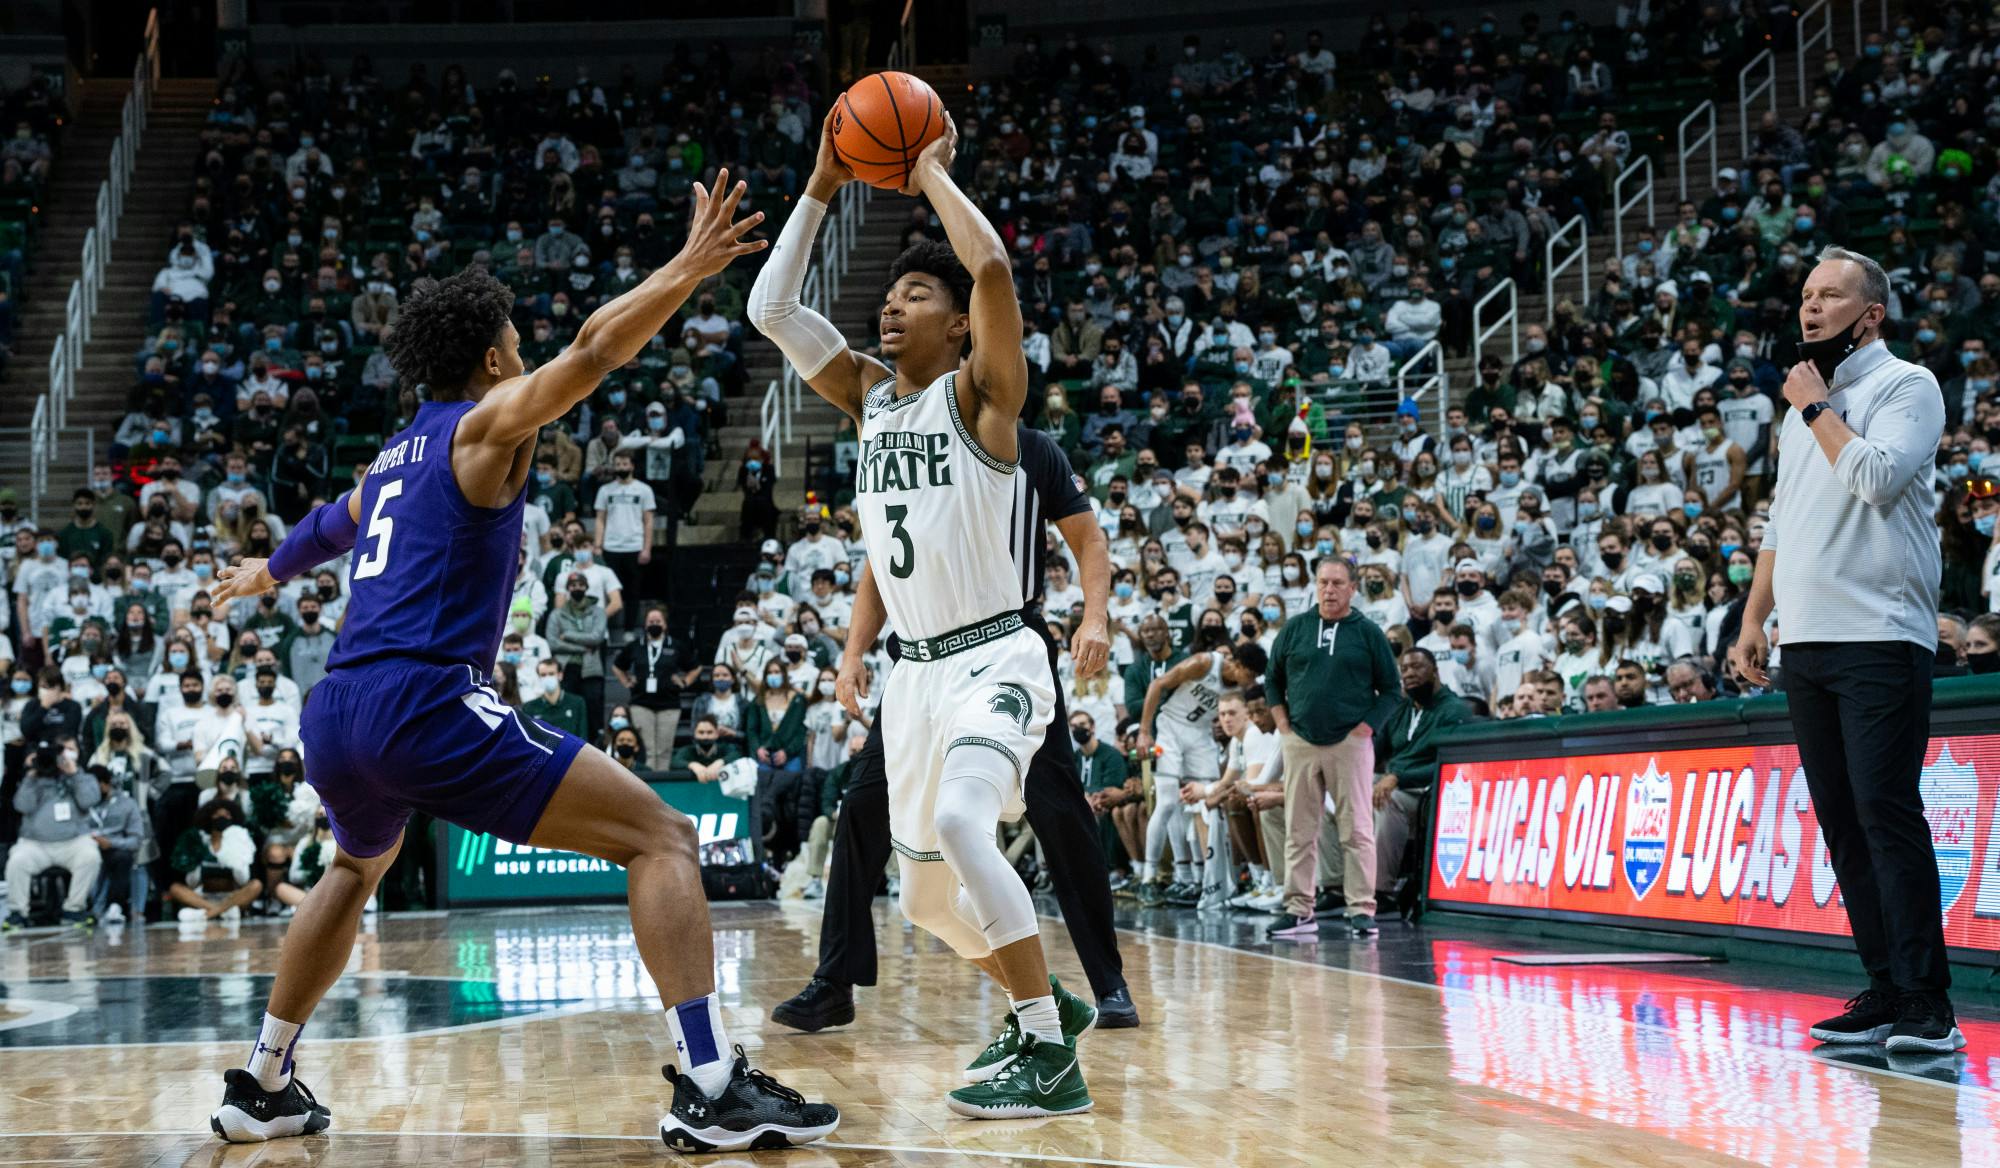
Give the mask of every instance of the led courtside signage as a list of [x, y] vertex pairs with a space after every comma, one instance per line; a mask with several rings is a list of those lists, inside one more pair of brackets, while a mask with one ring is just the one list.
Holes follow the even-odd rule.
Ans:
[[[1673, 928], [1769, 930], [1825, 938], [1846, 937], [1848, 924], [1794, 745], [1720, 747], [1450, 763], [1441, 768], [1427, 895], [1437, 907], [1533, 915], [1579, 914]], [[2000, 735], [1933, 736], [1922, 774], [1922, 793], [1938, 859], [1947, 942], [1955, 949], [2000, 958]]]

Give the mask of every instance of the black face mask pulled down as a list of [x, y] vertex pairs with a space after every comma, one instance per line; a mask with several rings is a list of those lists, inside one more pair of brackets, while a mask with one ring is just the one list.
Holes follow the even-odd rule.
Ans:
[[1966, 658], [1968, 667], [1973, 674], [1984, 674], [2000, 672], [2000, 652], [1968, 652]]
[[1797, 343], [1798, 360], [1813, 362], [1830, 388], [1835, 371], [1842, 361], [1858, 347], [1861, 319], [1867, 311], [1865, 306], [1860, 316], [1843, 329], [1818, 340], [1802, 340]]

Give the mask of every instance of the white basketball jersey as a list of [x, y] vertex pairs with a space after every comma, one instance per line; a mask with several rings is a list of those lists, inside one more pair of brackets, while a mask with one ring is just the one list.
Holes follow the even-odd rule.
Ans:
[[[1712, 450], [1705, 445], [1697, 449], [1695, 459], [1695, 469], [1696, 485], [1703, 495], [1705, 501], [1713, 497], [1714, 493], [1728, 484], [1730, 477], [1730, 468], [1728, 454], [1732, 444], [1726, 440], [1719, 448]], [[1716, 504], [1717, 510], [1730, 510], [1740, 508], [1741, 502], [1739, 495], [1732, 495]]]
[[1221, 672], [1223, 660], [1222, 653], [1210, 652], [1209, 667], [1205, 675], [1196, 681], [1176, 687], [1161, 703], [1156, 719], [1158, 724], [1193, 728], [1205, 735], [1211, 732], [1223, 687]]
[[872, 570], [892, 628], [903, 640], [934, 637], [1021, 608], [1021, 581], [1012, 556], [1009, 535], [1014, 515], [1016, 467], [980, 449], [958, 407], [955, 370], [914, 394], [896, 398], [894, 377], [885, 379], [865, 394], [855, 500]]

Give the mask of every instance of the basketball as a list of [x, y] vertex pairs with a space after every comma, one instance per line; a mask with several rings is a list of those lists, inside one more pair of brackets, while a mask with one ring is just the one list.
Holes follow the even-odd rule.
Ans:
[[921, 79], [903, 72], [885, 71], [862, 78], [847, 90], [837, 101], [832, 126], [835, 151], [858, 179], [874, 187], [893, 190], [904, 187], [922, 150], [942, 134], [944, 126], [943, 106], [933, 88]]

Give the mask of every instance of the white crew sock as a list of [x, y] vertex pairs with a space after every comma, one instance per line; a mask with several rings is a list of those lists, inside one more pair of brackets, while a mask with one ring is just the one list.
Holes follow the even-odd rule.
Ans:
[[1157, 877], [1157, 863], [1153, 861], [1141, 861], [1139, 879], [1141, 883], [1153, 883]]
[[1060, 1044], [1063, 1040], [1058, 1009], [1053, 994], [1022, 1001], [1010, 1001], [1022, 1032], [1033, 1035], [1041, 1040]]
[[1197, 882], [1195, 867], [1192, 861], [1175, 861], [1174, 868], [1176, 881], [1185, 884], [1192, 884]]
[[294, 1050], [303, 1024], [286, 1022], [266, 1012], [264, 1016], [260, 1033], [246, 1067], [266, 1092], [282, 1091], [291, 1082]]
[[1263, 866], [1255, 864], [1249, 864], [1252, 888], [1260, 888], [1269, 883], [1269, 873]]
[[711, 1100], [720, 1095], [727, 1086], [733, 1074], [734, 1056], [727, 1039], [718, 999], [712, 993], [677, 1005], [667, 1011], [668, 1028], [675, 1045], [675, 1062], [680, 1073], [692, 1079]]

